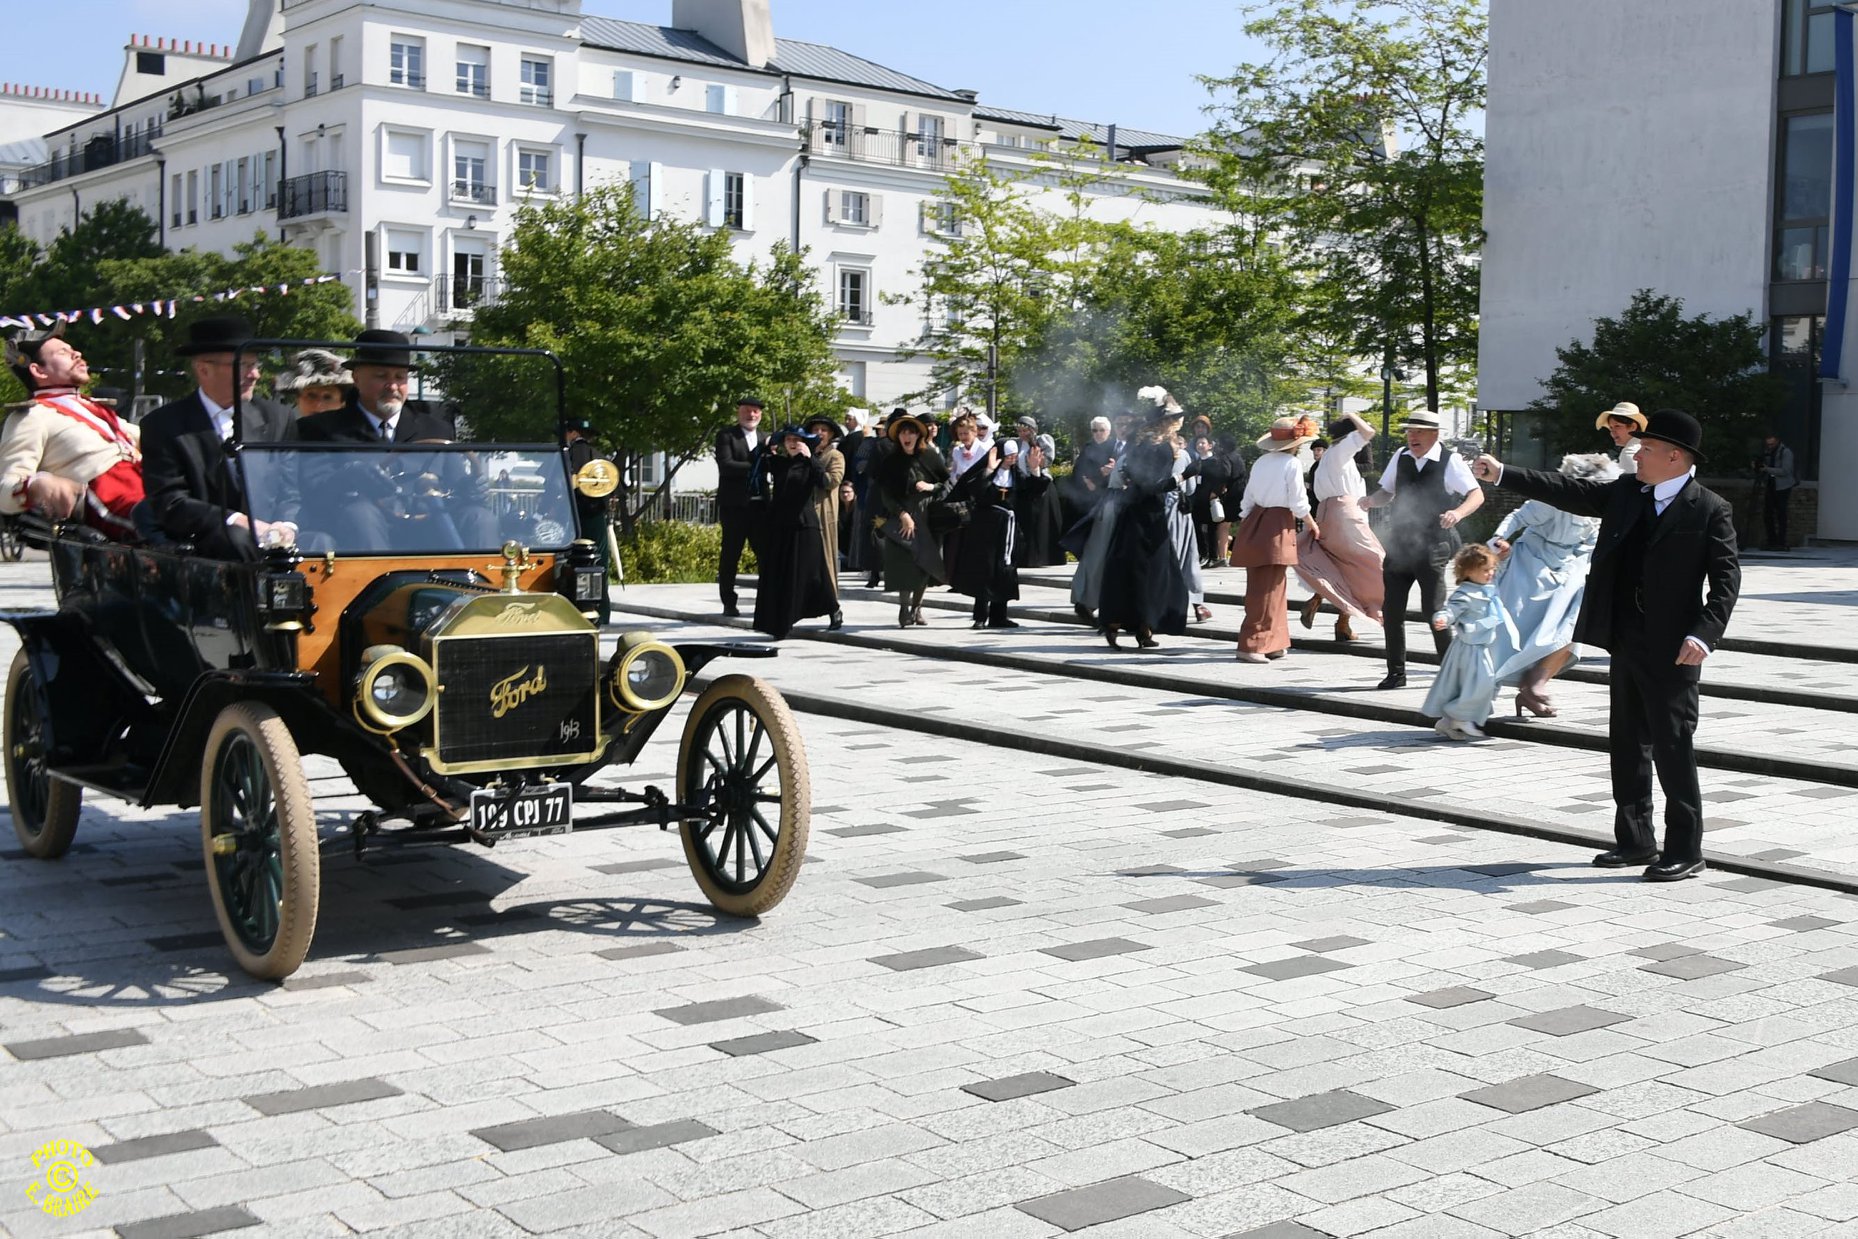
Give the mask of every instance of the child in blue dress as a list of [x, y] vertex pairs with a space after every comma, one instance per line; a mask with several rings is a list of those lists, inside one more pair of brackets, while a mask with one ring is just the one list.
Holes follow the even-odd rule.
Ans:
[[1452, 638], [1421, 712], [1438, 718], [1435, 728], [1447, 739], [1462, 741], [1483, 738], [1480, 726], [1489, 719], [1500, 684], [1494, 659], [1499, 633], [1507, 633], [1510, 649], [1516, 648], [1516, 631], [1493, 583], [1500, 557], [1488, 546], [1480, 543], [1464, 547], [1452, 561], [1457, 584], [1444, 606], [1431, 620], [1434, 630], [1452, 629]]

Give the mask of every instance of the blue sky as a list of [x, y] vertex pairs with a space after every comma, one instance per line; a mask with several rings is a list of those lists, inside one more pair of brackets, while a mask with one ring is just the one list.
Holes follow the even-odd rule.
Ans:
[[[1119, 0], [947, 0], [931, 5], [880, 0], [771, 0], [777, 36], [830, 44], [950, 88], [976, 88], [987, 103], [1185, 135], [1204, 129], [1207, 94], [1193, 75], [1224, 73], [1248, 55], [1239, 0], [1152, 0], [1138, 6]], [[223, 43], [236, 43], [247, 0], [65, 0], [61, 5], [8, 3], [7, 38], [0, 45], [0, 81], [101, 92], [108, 99], [121, 69], [122, 47], [132, 32]], [[670, 0], [585, 0], [586, 13], [662, 24], [670, 20]]]

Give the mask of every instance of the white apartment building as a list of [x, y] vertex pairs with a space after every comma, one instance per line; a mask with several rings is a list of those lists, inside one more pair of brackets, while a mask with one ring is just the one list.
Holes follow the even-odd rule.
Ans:
[[955, 159], [981, 149], [1000, 165], [1033, 174], [1028, 193], [1054, 192], [1035, 154], [1086, 137], [1115, 152], [1091, 198], [1092, 213], [1180, 230], [1212, 220], [1196, 186], [1175, 176], [1183, 139], [986, 106], [970, 91], [944, 88], [829, 46], [775, 38], [768, 0], [675, 0], [671, 27], [585, 15], [580, 0], [255, 0], [233, 55], [182, 83], [164, 77], [151, 92], [128, 73], [112, 107], [44, 134], [49, 156], [10, 196], [22, 230], [45, 242], [94, 202], [128, 197], [160, 220], [164, 245], [225, 250], [261, 231], [312, 249], [354, 289], [359, 315], [380, 326], [442, 337], [498, 288], [497, 253], [525, 196], [572, 194], [618, 178], [633, 182], [641, 207], [728, 229], [743, 259], [764, 255], [777, 240], [806, 249], [844, 323], [837, 342], [846, 388], [875, 408], [925, 386], [927, 362], [900, 358], [923, 330], [923, 311], [886, 299], [917, 290], [916, 269], [947, 227], [931, 203]]

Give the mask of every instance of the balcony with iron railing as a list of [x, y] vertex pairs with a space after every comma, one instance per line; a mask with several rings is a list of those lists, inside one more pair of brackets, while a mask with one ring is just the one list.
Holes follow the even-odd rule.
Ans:
[[469, 202], [476, 205], [493, 206], [497, 204], [497, 192], [495, 186], [481, 181], [456, 179], [451, 182], [450, 196], [453, 200]]
[[469, 276], [454, 273], [436, 277], [432, 283], [430, 305], [432, 313], [445, 314], [471, 310], [496, 303], [501, 297], [505, 285], [501, 277]]
[[161, 137], [161, 126], [155, 125], [132, 134], [98, 134], [44, 163], [22, 170], [18, 175], [20, 189], [35, 188], [81, 174], [106, 168], [154, 153], [154, 142]]
[[278, 219], [284, 221], [328, 213], [346, 213], [348, 209], [346, 173], [338, 171], [323, 171], [293, 177], [280, 182], [277, 199]]
[[816, 122], [803, 129], [806, 150], [811, 155], [892, 166], [944, 171], [952, 169], [963, 154], [979, 149], [972, 144], [934, 135]]

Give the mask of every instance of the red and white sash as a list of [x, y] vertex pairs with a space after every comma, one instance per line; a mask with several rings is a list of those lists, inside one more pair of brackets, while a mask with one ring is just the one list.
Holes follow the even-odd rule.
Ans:
[[134, 532], [131, 511], [145, 496], [141, 467], [141, 455], [135, 440], [128, 435], [114, 411], [83, 396], [74, 389], [39, 389], [33, 393], [34, 402], [51, 409], [91, 429], [114, 447], [118, 456], [117, 463], [89, 482], [86, 492], [86, 523], [106, 534], [119, 537]]

